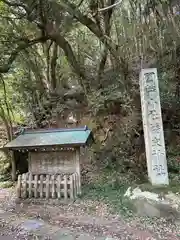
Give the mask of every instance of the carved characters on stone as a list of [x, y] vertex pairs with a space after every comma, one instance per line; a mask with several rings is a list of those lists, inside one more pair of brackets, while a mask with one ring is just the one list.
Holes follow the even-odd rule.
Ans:
[[161, 110], [158, 81], [157, 74], [157, 69], [142, 69], [140, 76], [140, 85], [141, 99], [142, 113], [144, 132], [145, 141], [146, 149], [146, 154], [149, 178], [153, 185], [164, 184], [168, 184], [169, 182], [168, 178], [167, 165], [165, 148], [164, 139], [163, 127], [162, 123]]

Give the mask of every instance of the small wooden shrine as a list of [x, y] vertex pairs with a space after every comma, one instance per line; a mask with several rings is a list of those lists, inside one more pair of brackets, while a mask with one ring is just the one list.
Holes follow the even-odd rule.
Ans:
[[3, 147], [5, 148], [14, 151], [28, 152], [28, 172], [18, 176], [17, 191], [17, 196], [20, 198], [43, 198], [47, 199], [51, 198], [66, 199], [73, 199], [81, 193], [80, 161], [83, 161], [80, 156], [80, 148], [88, 145], [93, 139], [92, 132], [86, 127], [83, 128], [63, 129], [35, 130], [22, 132], [18, 137]]

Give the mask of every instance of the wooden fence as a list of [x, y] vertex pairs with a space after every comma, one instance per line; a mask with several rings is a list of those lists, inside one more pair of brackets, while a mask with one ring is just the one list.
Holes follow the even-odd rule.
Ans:
[[66, 200], [71, 199], [75, 199], [80, 192], [80, 181], [79, 177], [77, 173], [69, 174], [57, 174], [53, 175], [45, 174], [36, 174], [26, 173], [18, 176], [17, 193], [17, 197], [26, 199], [27, 198], [56, 199], [62, 199]]

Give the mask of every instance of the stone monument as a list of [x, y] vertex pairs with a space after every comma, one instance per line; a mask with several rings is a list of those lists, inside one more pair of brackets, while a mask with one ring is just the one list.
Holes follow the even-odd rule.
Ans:
[[143, 124], [144, 134], [146, 153], [147, 164], [148, 174], [149, 179], [152, 185], [168, 185], [169, 183], [166, 155], [164, 139], [163, 126], [161, 112], [161, 106], [160, 102], [159, 89], [157, 73], [157, 68], [150, 68], [148, 69], [142, 69], [140, 75], [140, 86], [141, 104]]

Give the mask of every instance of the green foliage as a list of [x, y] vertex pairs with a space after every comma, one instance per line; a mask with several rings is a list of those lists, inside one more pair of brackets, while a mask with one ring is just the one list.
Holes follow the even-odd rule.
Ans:
[[9, 74], [3, 78], [4, 79], [0, 81], [0, 100], [1, 106], [4, 110], [5, 116], [8, 117], [8, 112], [9, 110], [10, 116], [14, 123], [23, 123], [24, 121], [24, 114], [23, 107], [24, 109], [24, 104], [21, 97], [21, 93], [20, 93], [16, 91], [16, 87], [17, 83], [16, 84], [17, 78], [21, 77], [20, 76], [20, 73], [18, 72], [19, 73]]
[[125, 113], [124, 114], [130, 111], [131, 111], [131, 104], [132, 100], [128, 93], [126, 91], [122, 91], [119, 86], [114, 84], [115, 85], [111, 85], [107, 88], [104, 88], [96, 91], [88, 98], [90, 106], [93, 110], [93, 113], [96, 115], [105, 114], [103, 113], [110, 114], [117, 114], [121, 112]]
[[85, 199], [91, 199], [106, 203], [109, 207], [111, 212], [114, 213], [120, 213], [124, 215], [126, 217], [132, 216], [132, 213], [133, 207], [129, 200], [124, 197], [124, 195], [126, 191], [129, 186], [129, 180], [124, 176], [123, 178], [123, 175], [119, 176], [119, 173], [114, 171], [112, 172], [113, 171], [103, 174], [102, 172], [100, 179], [96, 182], [83, 187], [83, 194], [81, 197]]
[[9, 180], [10, 181], [6, 181], [2, 182], [0, 180], [0, 188], [11, 188], [13, 186], [13, 182]]
[[0, 152], [0, 182], [9, 179], [10, 175], [9, 174], [10, 164], [10, 160], [9, 156], [4, 153], [1, 151]]
[[172, 145], [170, 148], [170, 145], [167, 149], [168, 163], [168, 168], [170, 173], [176, 173], [174, 174], [179, 175], [180, 171], [180, 160], [179, 155], [180, 157], [180, 151], [179, 147], [176, 147]]

